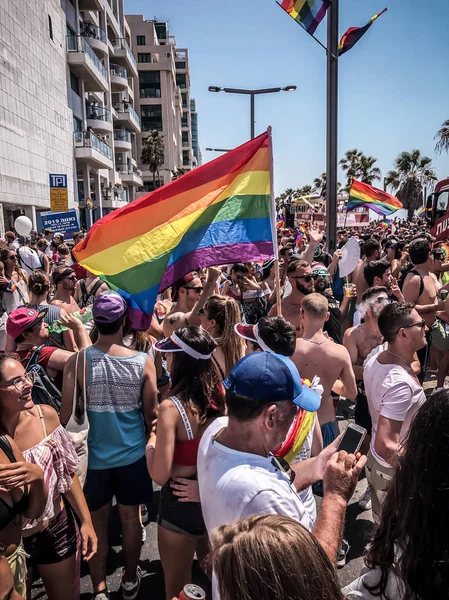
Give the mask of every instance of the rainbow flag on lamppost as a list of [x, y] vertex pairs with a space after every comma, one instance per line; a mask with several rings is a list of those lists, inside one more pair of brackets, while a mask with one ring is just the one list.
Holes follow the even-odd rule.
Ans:
[[75, 247], [74, 254], [79, 263], [98, 276], [127, 299], [129, 306], [128, 315], [136, 329], [143, 327], [153, 312], [158, 292], [168, 288], [187, 273], [199, 268], [236, 262], [263, 261], [276, 255], [274, 198], [272, 192], [271, 128], [258, 137], [164, 186], [107, 215], [95, 223], [84, 240]]
[[353, 210], [359, 206], [371, 209], [378, 214], [385, 216], [392, 214], [403, 207], [402, 203], [398, 199], [386, 192], [357, 180], [353, 180], [349, 193], [349, 198], [347, 206], [347, 211]]

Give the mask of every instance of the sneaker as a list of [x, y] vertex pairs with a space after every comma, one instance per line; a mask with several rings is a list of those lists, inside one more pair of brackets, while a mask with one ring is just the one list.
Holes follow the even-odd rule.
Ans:
[[340, 548], [338, 551], [337, 556], [337, 560], [336, 564], [337, 568], [341, 568], [345, 566], [347, 558], [350, 548], [350, 546], [347, 540], [343, 538], [341, 544]]
[[360, 498], [358, 502], [358, 506], [364, 511], [370, 510], [372, 509], [371, 492], [369, 485], [363, 494]]
[[147, 538], [147, 534], [146, 530], [144, 526], [142, 526], [142, 534], [141, 538], [142, 540], [142, 544], [145, 543], [145, 542]]
[[145, 504], [141, 504], [140, 507], [141, 516], [142, 524], [145, 525], [148, 523], [149, 519], [149, 515], [147, 506]]
[[135, 600], [138, 596], [141, 583], [142, 575], [142, 571], [138, 565], [136, 573], [136, 582], [125, 582], [124, 583], [122, 579], [121, 588], [122, 596], [123, 600]]
[[92, 593], [91, 598], [91, 600], [109, 600], [110, 596], [109, 597], [109, 592], [107, 588], [104, 589], [96, 593]]

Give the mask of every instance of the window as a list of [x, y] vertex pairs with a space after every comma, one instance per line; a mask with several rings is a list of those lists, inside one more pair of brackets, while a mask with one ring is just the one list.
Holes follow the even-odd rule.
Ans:
[[182, 98], [182, 108], [188, 108], [187, 99], [187, 94], [185, 93], [183, 93], [181, 94]]
[[138, 63], [152, 63], [152, 54], [150, 53], [138, 53]]
[[184, 147], [188, 147], [189, 145], [189, 133], [184, 131], [183, 133], [182, 131], [182, 146]]
[[156, 35], [157, 35], [159, 41], [168, 39], [167, 38], [167, 28], [166, 23], [156, 23], [155, 26]]
[[139, 37], [139, 34], [136, 38], [136, 45], [141, 46], [146, 44], [145, 36], [140, 35]]
[[141, 108], [141, 127], [142, 131], [150, 131], [154, 130], [161, 131], [163, 130], [162, 117], [162, 105], [142, 105]]
[[190, 152], [188, 151], [183, 151], [183, 166], [189, 166], [190, 164]]
[[139, 71], [139, 78], [140, 98], [161, 98], [160, 75], [160, 71]]
[[49, 35], [51, 40], [54, 40], [53, 34], [53, 30], [52, 19], [50, 15], [48, 15], [48, 21], [49, 31]]
[[176, 61], [175, 64], [175, 68], [178, 69], [186, 69], [186, 62], [184, 61]]
[[75, 117], [73, 117], [73, 131], [76, 132], [81, 132], [82, 130], [82, 124], [81, 120]]
[[183, 89], [186, 89], [187, 85], [187, 79], [186, 74], [176, 74], [176, 85]]
[[182, 128], [184, 128], [188, 127], [188, 113], [183, 113], [181, 120], [181, 124]]
[[70, 85], [72, 90], [79, 96], [80, 94], [79, 80], [70, 70]]

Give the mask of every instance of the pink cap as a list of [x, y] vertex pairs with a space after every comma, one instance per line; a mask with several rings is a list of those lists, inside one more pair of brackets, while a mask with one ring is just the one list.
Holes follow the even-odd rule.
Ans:
[[6, 324], [6, 330], [8, 335], [15, 339], [21, 335], [25, 331], [34, 326], [37, 322], [42, 321], [47, 312], [46, 308], [42, 309], [38, 311], [32, 308], [26, 307], [21, 307], [12, 311], [8, 317]]

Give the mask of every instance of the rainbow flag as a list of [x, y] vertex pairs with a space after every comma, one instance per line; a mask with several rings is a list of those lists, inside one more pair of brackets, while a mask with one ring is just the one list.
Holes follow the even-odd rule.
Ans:
[[276, 223], [276, 229], [280, 229], [285, 227], [285, 220], [281, 218], [279, 218]]
[[402, 208], [403, 206], [401, 202], [396, 198], [388, 193], [354, 179], [349, 192], [349, 198], [347, 206], [347, 211], [353, 210], [359, 206], [363, 206], [372, 210], [378, 214], [383, 215], [388, 215]]
[[440, 248], [445, 254], [445, 260], [448, 261], [449, 259], [449, 246], [446, 244], [442, 244], [440, 247]]
[[427, 210], [425, 206], [421, 208], [418, 213], [418, 217], [425, 217], [426, 215], [426, 210]]
[[387, 11], [387, 7], [379, 13], [373, 16], [368, 23], [364, 26], [359, 28], [357, 27], [352, 27], [347, 30], [343, 35], [340, 41], [338, 48], [338, 56], [340, 56], [352, 48], [362, 37], [370, 27], [377, 18]]
[[326, 14], [327, 9], [331, 6], [331, 0], [283, 0], [282, 3], [277, 2], [282, 8], [306, 30], [309, 34], [313, 35], [316, 29]]
[[274, 221], [271, 217], [271, 130], [251, 141], [186, 174], [182, 177], [105, 216], [93, 225], [88, 234], [74, 249], [75, 256], [80, 264], [98, 276], [126, 298], [130, 307], [129, 316], [134, 326], [142, 327], [149, 320], [142, 315], [152, 315], [158, 292], [167, 288], [187, 273], [199, 268], [236, 262], [262, 261], [274, 256], [273, 238]]

